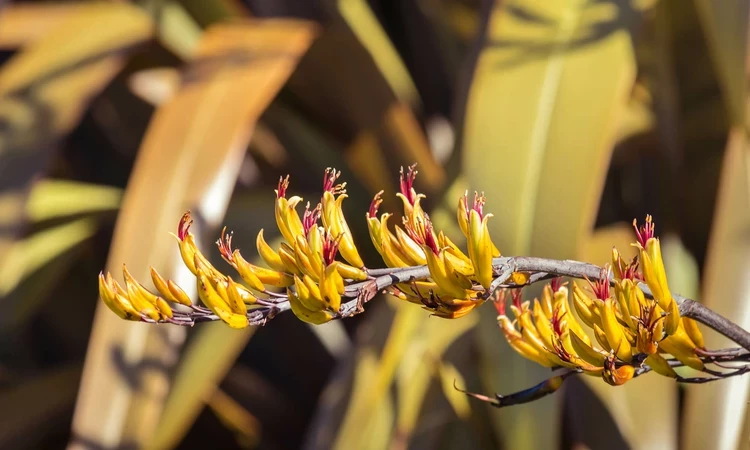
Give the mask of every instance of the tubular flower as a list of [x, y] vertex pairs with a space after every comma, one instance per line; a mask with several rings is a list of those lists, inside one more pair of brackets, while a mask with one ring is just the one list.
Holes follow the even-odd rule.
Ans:
[[385, 213], [378, 217], [378, 210], [382, 202], [382, 191], [375, 196], [366, 215], [371, 240], [387, 266], [392, 268], [427, 265], [430, 273], [430, 278], [424, 281], [398, 284], [390, 289], [391, 293], [402, 299], [419, 304], [441, 317], [454, 318], [462, 316], [483, 302], [482, 290], [489, 288], [493, 278], [492, 257], [500, 254], [490, 239], [487, 222], [491, 215], [483, 212], [485, 197], [477, 195], [473, 205], [468, 209], [464, 206], [465, 198], [459, 205], [459, 222], [467, 238], [469, 254], [465, 253], [441, 231], [436, 231], [429, 216], [421, 206], [421, 202], [426, 196], [416, 191], [414, 185], [417, 173], [413, 164], [407, 171], [401, 170], [398, 196], [404, 206], [401, 226], [395, 225], [392, 232], [388, 224], [391, 214]]
[[[193, 305], [185, 291], [172, 281], [164, 279], [152, 268], [152, 279], [159, 295], [154, 294], [139, 283], [124, 269], [125, 287], [119, 285], [110, 274], [100, 274], [99, 285], [101, 297], [107, 306], [124, 319], [150, 321], [169, 321], [173, 318], [170, 303], [185, 305], [200, 314], [214, 314], [232, 327], [241, 328], [248, 325], [248, 314], [261, 303], [267, 306], [281, 295], [270, 290], [285, 289], [292, 311], [302, 320], [317, 324], [331, 320], [340, 308], [346, 280], [361, 281], [367, 278], [340, 205], [345, 197], [345, 184], [334, 184], [341, 173], [329, 168], [325, 173], [323, 199], [312, 209], [308, 203], [301, 218], [295, 207], [304, 200], [297, 196], [287, 198], [290, 177], [280, 178], [276, 191], [275, 215], [276, 223], [283, 240], [276, 250], [265, 239], [263, 229], [257, 234], [256, 247], [260, 257], [269, 268], [262, 267], [249, 262], [238, 249], [232, 249], [232, 233], [223, 230], [217, 244], [222, 258], [235, 269], [243, 283], [236, 282], [216, 269], [198, 249], [190, 229], [192, 221], [189, 211], [180, 220], [175, 236], [183, 262], [196, 278], [196, 285], [200, 300], [208, 309]], [[340, 253], [349, 264], [335, 260]]]
[[[504, 314], [504, 305], [496, 303], [500, 314], [498, 321], [511, 346], [520, 354], [541, 364], [577, 368], [588, 374], [599, 375], [609, 384], [620, 385], [631, 379], [642, 364], [646, 364], [659, 374], [674, 378], [678, 376], [663, 355], [669, 354], [687, 366], [699, 370], [703, 370], [703, 363], [696, 353], [696, 348], [703, 348], [703, 337], [694, 320], [680, 317], [676, 302], [669, 293], [658, 241], [653, 232], [654, 227], [649, 215], [645, 227], [635, 228], [640, 254], [626, 264], [616, 249], [612, 251], [612, 278], [608, 267], [603, 270], [595, 281], [588, 281], [588, 291], [574, 283], [572, 287], [573, 305], [582, 324], [576, 320], [570, 312], [567, 289], [556, 279], [544, 288], [541, 301], [535, 299], [533, 309], [533, 323], [528, 319], [529, 311], [528, 302], [523, 303], [515, 296], [511, 307], [516, 320], [512, 323]], [[647, 299], [639, 284], [646, 281], [655, 299]], [[599, 345], [593, 345], [581, 324], [588, 326]]]

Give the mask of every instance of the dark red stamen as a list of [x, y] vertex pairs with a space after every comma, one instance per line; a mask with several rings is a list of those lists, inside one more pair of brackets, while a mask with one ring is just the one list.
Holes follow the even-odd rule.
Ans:
[[558, 291], [562, 288], [563, 284], [563, 277], [555, 277], [557, 278], [553, 278], [550, 284], [553, 293], [559, 292]]
[[310, 204], [309, 201], [306, 205], [306, 208], [303, 214], [302, 225], [303, 223], [303, 229], [305, 236], [308, 236], [310, 230], [316, 227], [321, 214], [322, 207], [320, 203], [312, 210], [309, 210]]
[[513, 306], [514, 306], [518, 309], [519, 313], [522, 311], [522, 289], [513, 289], [511, 292], [512, 302]]
[[417, 198], [415, 190], [413, 188], [415, 178], [418, 173], [415, 169], [417, 164], [414, 164], [408, 167], [408, 172], [405, 176], [403, 167], [401, 167], [400, 172], [400, 190], [410, 204], [413, 205], [415, 204]]
[[337, 179], [341, 176], [341, 172], [333, 168], [326, 168], [324, 173], [324, 177], [323, 188], [324, 192], [330, 192], [335, 195], [338, 195], [346, 193], [345, 186], [346, 188], [346, 183], [336, 184]]
[[495, 293], [493, 303], [499, 315], [505, 315], [505, 303], [507, 299], [507, 289], [498, 289]]
[[484, 218], [483, 207], [486, 202], [486, 198], [483, 192], [480, 196], [475, 190], [474, 201], [473, 199], [472, 209], [478, 213], [480, 218]]
[[645, 248], [648, 240], [655, 237], [655, 229], [654, 225], [652, 221], [652, 216], [648, 215], [646, 217], [645, 224], [639, 228], [637, 225], [637, 221], [638, 220], [634, 219], [633, 223], [638, 241], [641, 246]]
[[370, 206], [368, 214], [368, 218], [371, 218], [376, 217], [379, 208], [383, 201], [381, 197], [384, 192], [382, 189], [381, 191], [376, 194], [371, 203]]
[[188, 209], [188, 211], [184, 213], [179, 222], [177, 235], [180, 240], [183, 241], [186, 239], [189, 233], [189, 230], [193, 222], [191, 218], [191, 213]]
[[338, 251], [340, 240], [343, 235], [340, 235], [335, 238], [331, 235], [330, 231], [328, 231], [322, 244], [323, 250], [323, 257], [326, 267], [334, 262]]
[[589, 285], [597, 299], [602, 300], [610, 298], [609, 270], [609, 269], [605, 267], [601, 271], [598, 279], [593, 283], [587, 276], [586, 279]]
[[424, 216], [424, 237], [421, 238], [422, 242], [432, 250], [435, 255], [439, 255], [440, 248], [437, 242], [436, 237], [434, 233], [433, 228], [431, 221], [426, 213]]
[[277, 188], [275, 191], [277, 195], [277, 198], [285, 198], [286, 196], [286, 192], [288, 188], [289, 184], [289, 175], [285, 176], [287, 177], [280, 177]]
[[554, 334], [559, 337], [562, 337], [563, 332], [562, 325], [562, 319], [564, 318], [565, 314], [560, 315], [560, 306], [558, 305], [554, 310], [551, 318], [551, 322]]
[[233, 257], [232, 244], [233, 232], [226, 233], [226, 227], [223, 227], [221, 234], [220, 239], [216, 241], [218, 247], [221, 255], [228, 263], [233, 263]]
[[617, 261], [619, 269], [622, 279], [637, 280], [642, 280], [642, 274], [638, 271], [639, 263], [637, 254], [630, 262], [631, 263], [625, 264], [622, 258], [618, 254], [618, 261]]

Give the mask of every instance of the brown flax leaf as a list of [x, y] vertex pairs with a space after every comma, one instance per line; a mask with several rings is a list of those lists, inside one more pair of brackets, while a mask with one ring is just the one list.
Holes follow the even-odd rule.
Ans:
[[[201, 38], [195, 58], [186, 68], [180, 90], [157, 110], [145, 137], [125, 194], [107, 269], [118, 277], [122, 263], [127, 263], [134, 276], [145, 281], [151, 265], [167, 276], [175, 278], [176, 246], [168, 235], [185, 209], [193, 208], [208, 226], [216, 226], [222, 218], [255, 122], [286, 80], [315, 35], [315, 27], [307, 21], [279, 20], [254, 20], [218, 25], [207, 30]], [[96, 316], [73, 424], [74, 435], [81, 440], [71, 448], [83, 448], [83, 442], [92, 442], [107, 447], [118, 446], [128, 439], [135, 444], [147, 442], [154, 436], [169, 387], [168, 370], [174, 365], [185, 331], [176, 327], [157, 327], [122, 321], [100, 304]], [[236, 345], [236, 340], [247, 340], [250, 330], [231, 333], [224, 345]], [[216, 383], [217, 374], [200, 383]], [[236, 355], [230, 351], [227, 359]], [[221, 364], [213, 360], [209, 365]]]

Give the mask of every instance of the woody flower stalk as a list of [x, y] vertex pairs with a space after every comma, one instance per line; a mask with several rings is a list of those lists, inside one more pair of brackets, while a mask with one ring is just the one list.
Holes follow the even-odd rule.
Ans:
[[[614, 248], [609, 265], [603, 268], [580, 262], [503, 256], [491, 239], [488, 224], [493, 215], [485, 211], [487, 199], [477, 192], [470, 201], [467, 193], [459, 197], [455, 216], [466, 243], [456, 245], [442, 230], [436, 230], [421, 201], [427, 197], [415, 189], [416, 167], [401, 170], [397, 195], [402, 205], [400, 224], [389, 224], [392, 213], [379, 213], [383, 191], [375, 195], [365, 216], [370, 239], [386, 268], [366, 268], [341, 206], [347, 197], [345, 183], [338, 183], [341, 173], [332, 168], [324, 171], [322, 195], [314, 207], [308, 201], [300, 217], [297, 207], [305, 200], [289, 193], [290, 177], [280, 178], [277, 188], [274, 215], [281, 241], [274, 247], [266, 240], [262, 228], [255, 239], [260, 266], [232, 246], [232, 233], [224, 229], [217, 243], [222, 258], [236, 273], [235, 279], [215, 267], [196, 246], [189, 211], [180, 219], [175, 236], [183, 262], [194, 276], [200, 302], [194, 302], [180, 286], [151, 269], [153, 291], [138, 282], [123, 264], [123, 285], [108, 273], [99, 275], [99, 293], [105, 304], [124, 320], [192, 326], [198, 322], [221, 320], [234, 329], [263, 324], [289, 309], [298, 319], [317, 325], [356, 314], [381, 291], [422, 307], [438, 318], [460, 319], [488, 301], [494, 302], [501, 334], [519, 355], [554, 370], [552, 378], [519, 393], [494, 398], [466, 393], [500, 407], [530, 401], [556, 391], [567, 377], [578, 373], [598, 378], [615, 387], [651, 371], [684, 383], [700, 383], [740, 375], [750, 370], [749, 365], [736, 366], [750, 359], [750, 333], [697, 303], [673, 294], [669, 287], [653, 220], [649, 215], [641, 227], [634, 222], [637, 257], [626, 263]], [[715, 351], [707, 350], [696, 319], [735, 341], [744, 348]], [[551, 278], [539, 299], [523, 300], [522, 287]], [[687, 366], [703, 375], [689, 378], [675, 369]], [[561, 276], [571, 277], [580, 281], [563, 282]]]

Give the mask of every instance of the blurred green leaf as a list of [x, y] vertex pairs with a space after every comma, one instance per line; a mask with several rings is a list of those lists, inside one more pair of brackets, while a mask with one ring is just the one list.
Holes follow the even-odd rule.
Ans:
[[198, 45], [202, 31], [200, 27], [190, 15], [188, 14], [180, 3], [175, 1], [165, 2], [158, 13], [159, 17], [157, 34], [160, 41], [164, 46], [184, 60], [189, 60], [193, 55]]

